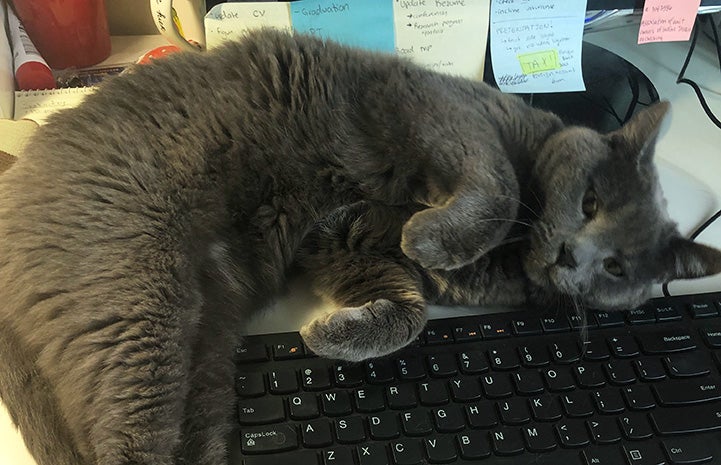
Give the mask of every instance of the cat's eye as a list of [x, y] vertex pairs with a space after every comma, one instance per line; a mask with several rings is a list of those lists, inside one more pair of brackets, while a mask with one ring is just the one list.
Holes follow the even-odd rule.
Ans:
[[592, 219], [596, 215], [598, 208], [598, 200], [595, 191], [591, 188], [585, 192], [582, 202], [582, 209], [583, 213], [588, 219]]
[[609, 257], [603, 260], [603, 265], [605, 270], [610, 274], [617, 277], [623, 277], [624, 273], [623, 269], [620, 263], [614, 258]]

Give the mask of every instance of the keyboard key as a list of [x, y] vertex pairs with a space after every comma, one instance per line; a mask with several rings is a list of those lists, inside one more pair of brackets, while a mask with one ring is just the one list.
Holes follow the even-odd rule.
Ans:
[[695, 432], [712, 431], [721, 429], [721, 407], [717, 404], [712, 406], [702, 405], [685, 407], [681, 416], [677, 410], [671, 409], [656, 409], [649, 414], [652, 423], [656, 432], [663, 435], [685, 434]]
[[262, 373], [248, 373], [236, 377], [236, 392], [241, 397], [257, 397], [265, 394], [265, 387]]
[[617, 424], [612, 417], [602, 417], [600, 416], [586, 421], [590, 436], [593, 442], [597, 444], [612, 444], [621, 440], [621, 435]]
[[494, 409], [494, 405], [490, 401], [485, 401], [466, 406], [464, 409], [467, 421], [471, 428], [482, 428], [487, 429], [495, 426], [498, 424], [497, 415]]
[[509, 397], [513, 394], [513, 387], [508, 375], [496, 373], [494, 374], [487, 374], [480, 377], [481, 386], [484, 394], [487, 398], [495, 399]]
[[558, 368], [547, 369], [542, 371], [542, 375], [549, 390], [553, 392], [559, 392], [573, 390], [575, 387], [575, 382], [569, 369], [564, 367], [556, 367]]
[[721, 327], [715, 326], [713, 327], [708, 327], [701, 330], [700, 332], [705, 342], [708, 347], [716, 349], [721, 348]]
[[267, 397], [258, 399], [240, 400], [238, 403], [238, 411], [239, 423], [242, 425], [260, 425], [274, 423], [285, 419], [285, 415], [282, 398], [274, 397]]
[[364, 379], [363, 376], [363, 371], [360, 365], [355, 365], [337, 364], [333, 369], [333, 379], [335, 386], [345, 388], [356, 387], [362, 385]]
[[330, 446], [333, 442], [330, 423], [324, 419], [320, 419], [309, 422], [301, 423], [300, 427], [303, 445], [310, 448], [314, 448]]
[[457, 357], [461, 372], [468, 375], [473, 375], [483, 373], [489, 370], [489, 367], [484, 354], [480, 351], [465, 351], [458, 354]]
[[681, 313], [676, 306], [672, 305], [662, 305], [654, 307], [657, 320], [659, 322], [678, 321], [682, 319]]
[[501, 427], [490, 432], [493, 449], [497, 455], [506, 456], [518, 455], [524, 452], [525, 447], [524, 442], [519, 429], [507, 427]]
[[368, 424], [371, 437], [376, 440], [382, 440], [395, 439], [400, 435], [398, 419], [396, 413], [386, 412], [381, 413], [368, 417]]
[[331, 391], [320, 394], [320, 396], [322, 409], [325, 415], [334, 417], [348, 415], [352, 413], [351, 400], [347, 391]]
[[642, 308], [635, 309], [628, 311], [627, 316], [628, 322], [632, 325], [648, 324], [656, 322], [656, 315], [654, 309], [647, 307], [640, 307]]
[[690, 437], [685, 437], [681, 438], [671, 438], [662, 440], [662, 446], [666, 456], [670, 460], [672, 464], [699, 464], [712, 461], [714, 457], [710, 450], [707, 439], [703, 439]]
[[580, 448], [590, 443], [587, 431], [583, 421], [581, 420], [567, 420], [555, 425], [556, 433], [563, 447], [570, 448]]
[[383, 410], [385, 407], [383, 392], [382, 388], [377, 386], [368, 386], [354, 390], [354, 401], [357, 411], [366, 413], [375, 412]]
[[[244, 457], [242, 463], [244, 465], [276, 465], [280, 463], [284, 464], [288, 463], [308, 465], [318, 465], [318, 458], [316, 452], [311, 450], [302, 450], [298, 451], [295, 451], [263, 456], [263, 455]], [[345, 465], [340, 463], [335, 463], [335, 465]]]
[[512, 370], [518, 368], [520, 365], [520, 361], [515, 353], [512, 349], [492, 348], [488, 350], [488, 355], [492, 369], [497, 370]]
[[670, 376], [674, 378], [681, 378], [703, 376], [710, 373], [710, 368], [714, 367], [709, 356], [706, 353], [693, 352], [689, 353], [683, 353], [670, 355], [664, 358], [664, 362]]
[[423, 465], [423, 455], [421, 445], [419, 441], [412, 439], [401, 440], [390, 444], [390, 448], [393, 459], [393, 463], [396, 465]]
[[622, 452], [622, 450], [616, 447], [610, 447], [594, 446], [582, 451], [582, 456], [584, 461], [584, 465], [620, 465], [625, 462], [625, 458]]
[[[353, 449], [346, 447], [334, 447], [336, 448], [327, 449], [322, 452], [323, 461], [323, 465], [354, 465], [353, 453]], [[289, 463], [299, 464], [304, 462], [283, 462], [280, 460], [273, 465]]]
[[335, 420], [335, 425], [336, 439], [343, 444], [350, 444], [362, 442], [367, 439], [362, 418], [354, 416]]
[[455, 376], [457, 373], [457, 367], [455, 357], [450, 352], [445, 352], [427, 356], [427, 362], [429, 370], [429, 374], [433, 377], [446, 377]]
[[486, 433], [478, 431], [468, 431], [455, 437], [460, 451], [461, 458], [465, 460], [479, 460], [490, 456], [491, 452]]
[[519, 355], [524, 366], [530, 368], [534, 368], [546, 366], [550, 364], [550, 358], [548, 353], [542, 345], [531, 345], [529, 346], [523, 346], [519, 347]]
[[481, 332], [484, 339], [494, 339], [503, 338], [511, 336], [512, 331], [508, 322], [503, 320], [491, 320], [480, 325]]
[[591, 416], [594, 412], [593, 404], [587, 392], [581, 391], [576, 391], [561, 395], [561, 403], [567, 416], [573, 418], [577, 418]]
[[547, 452], [557, 448], [557, 443], [551, 425], [543, 424], [536, 424], [522, 428], [522, 432], [527, 448], [530, 452]]
[[331, 383], [328, 368], [315, 368], [307, 367], [300, 370], [303, 389], [309, 391], [319, 391], [331, 388]]
[[[358, 465], [390, 465], [390, 462], [386, 448], [383, 444], [373, 443], [365, 445], [360, 445], [356, 447], [356, 454], [358, 461]], [[301, 465], [301, 463], [297, 463], [297, 465]]]
[[423, 409], [417, 409], [411, 411], [403, 412], [401, 415], [401, 421], [403, 430], [407, 436], [423, 436], [429, 434], [433, 431], [430, 417], [427, 411]]
[[432, 380], [428, 382], [418, 384], [418, 391], [421, 404], [429, 406], [442, 405], [449, 402], [449, 397], [445, 382], [441, 380]]
[[240, 430], [241, 446], [241, 450], [243, 454], [266, 454], [297, 449], [298, 447], [297, 434], [294, 426], [290, 425], [274, 425], [251, 428], [244, 428]]
[[368, 382], [372, 384], [385, 384], [394, 381], [395, 377], [393, 372], [393, 368], [390, 361], [386, 359], [381, 359], [370, 362], [366, 362], [365, 366]]
[[539, 319], [532, 319], [513, 319], [512, 324], [513, 333], [518, 336], [524, 336], [537, 335], [542, 333], [542, 328]]
[[447, 436], [441, 436], [434, 438], [428, 438], [423, 441], [425, 451], [430, 463], [447, 463], [455, 461], [457, 458], [457, 454], [451, 437]]
[[461, 343], [481, 340], [481, 334], [479, 328], [474, 325], [472, 326], [457, 326], [453, 328], [453, 334], [456, 342]]
[[639, 411], [640, 410], [647, 410], [655, 407], [656, 405], [654, 397], [649, 386], [645, 385], [634, 385], [622, 389], [622, 394], [625, 400], [627, 407], [631, 410]]
[[548, 395], [545, 395], [529, 399], [529, 403], [532, 413], [534, 419], [538, 421], [547, 422], [555, 421], [559, 420], [562, 416], [561, 408], [557, 399], [556, 396]]
[[424, 379], [426, 376], [426, 371], [421, 358], [417, 357], [411, 357], [407, 358], [403, 358], [396, 361], [396, 367], [399, 375], [399, 379], [404, 380], [411, 380], [415, 381]]
[[672, 331], [665, 331], [661, 332], [645, 333], [637, 337], [638, 341], [643, 352], [647, 354], [666, 354], [696, 349], [696, 344], [694, 339], [691, 334], [682, 330], [674, 330]]
[[389, 408], [396, 410], [403, 410], [416, 407], [418, 402], [415, 390], [413, 384], [402, 384], [400, 385], [389, 386], [386, 390], [386, 396]]
[[463, 413], [460, 406], [452, 404], [443, 408], [433, 409], [432, 415], [436, 430], [439, 432], [446, 433], [458, 432], [464, 429], [465, 425]]
[[710, 402], [721, 399], [721, 380], [717, 377], [711, 377], [700, 379], [682, 380], [664, 383], [660, 383], [652, 386], [654, 392], [659, 403], [664, 406], [676, 406]]
[[544, 384], [541, 375], [536, 371], [527, 371], [516, 372], [512, 375], [512, 379], [515, 386], [516, 393], [524, 396], [540, 394], [544, 391]]
[[647, 439], [653, 436], [653, 431], [646, 416], [641, 414], [626, 414], [628, 415], [623, 415], [618, 418], [618, 423], [625, 438], [629, 440], [642, 440]]
[[627, 465], [666, 465], [666, 461], [664, 458], [659, 445], [653, 442], [647, 442], [645, 443], [633, 443], [622, 446], [622, 449], [626, 458]]
[[247, 338], [242, 346], [236, 347], [236, 361], [239, 363], [247, 363], [267, 361], [268, 359], [267, 348], [263, 343], [253, 338]]
[[430, 345], [434, 345], [451, 343], [454, 341], [453, 337], [453, 333], [450, 328], [446, 327], [434, 327], [425, 330], [424, 335], [426, 344]]
[[578, 331], [592, 329], [596, 329], [598, 325], [592, 315], [584, 314], [586, 313], [580, 314], [573, 313], [567, 315], [567, 318], [573, 331]]
[[578, 365], [573, 368], [574, 377], [579, 386], [586, 389], [603, 387], [606, 383], [603, 371], [599, 365]]
[[599, 390], [591, 392], [591, 396], [595, 403], [598, 412], [604, 414], [616, 414], [624, 411], [625, 407], [621, 395], [617, 389], [606, 389], [604, 390]]
[[697, 303], [693, 303], [688, 306], [689, 312], [694, 319], [703, 318], [707, 318], [711, 317], [718, 316], [718, 309], [710, 302], [699, 302]]
[[273, 358], [276, 360], [283, 360], [304, 358], [305, 356], [302, 340], [298, 334], [287, 334], [283, 336], [285, 341], [281, 343], [274, 344], [272, 348], [273, 350]]
[[579, 360], [580, 360], [581, 355], [575, 339], [573, 340], [563, 340], [553, 343], [550, 347], [550, 351], [554, 362], [560, 364], [571, 364]]
[[610, 383], [619, 386], [635, 383], [637, 378], [633, 366], [629, 361], [618, 360], [616, 361], [608, 362], [603, 365], [606, 376]]
[[596, 312], [594, 315], [596, 321], [600, 328], [604, 328], [617, 327], [624, 326], [625, 322], [626, 314], [625, 312]]
[[303, 420], [317, 418], [320, 414], [316, 395], [311, 393], [302, 393], [288, 398], [289, 410], [291, 419], [296, 420]]
[[274, 394], [287, 394], [297, 392], [299, 388], [297, 376], [296, 372], [293, 370], [279, 370], [277, 371], [271, 371], [268, 375], [270, 391]]
[[607, 340], [610, 350], [613, 356], [619, 358], [629, 358], [634, 357], [639, 354], [639, 348], [632, 336], [628, 335], [624, 335], [622, 336], [616, 336], [612, 337]]
[[642, 381], [649, 382], [662, 380], [666, 378], [666, 373], [660, 360], [656, 358], [637, 359], [633, 362], [636, 373]]
[[455, 378], [448, 381], [453, 400], [457, 402], [471, 402], [481, 398], [481, 388], [476, 378]]
[[498, 402], [497, 407], [500, 417], [502, 423], [506, 425], [521, 425], [530, 421], [531, 418], [529, 409], [525, 399], [521, 398], [514, 398]]
[[546, 317], [541, 319], [541, 325], [544, 333], [556, 333], [570, 331], [570, 325], [564, 314], [560, 316]]
[[581, 353], [584, 359], [588, 361], [603, 361], [610, 358], [610, 352], [607, 345], [602, 338], [595, 337], [582, 342]]

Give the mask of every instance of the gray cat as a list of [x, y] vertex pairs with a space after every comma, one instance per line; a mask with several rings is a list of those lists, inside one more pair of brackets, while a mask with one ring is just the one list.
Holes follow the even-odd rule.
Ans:
[[[420, 207], [393, 207], [365, 202], [339, 209], [320, 222], [306, 240], [298, 255], [298, 266], [312, 278], [316, 291], [338, 307], [310, 322], [300, 331], [306, 343], [315, 353], [331, 358], [357, 361], [389, 354], [414, 340], [426, 322], [426, 302], [449, 305], [508, 305], [555, 309], [565, 306], [611, 310], [635, 308], [650, 297], [653, 285], [676, 279], [699, 277], [721, 272], [721, 251], [683, 239], [668, 216], [653, 160], [655, 139], [668, 105], [662, 102], [639, 113], [621, 129], [605, 136], [584, 128], [567, 128], [547, 138], [522, 131], [512, 142], [483, 131], [485, 141], [503, 146], [514, 174], [504, 174], [504, 182], [520, 186], [519, 196], [507, 211], [488, 213], [487, 221], [500, 231], [496, 240], [509, 230], [504, 241], [486, 243], [490, 251], [477, 261], [457, 270], [426, 269], [404, 255], [407, 245], [401, 232], [419, 218]], [[517, 128], [523, 121], [521, 114], [503, 118], [494, 113], [499, 122]]]
[[[277, 295], [304, 236], [314, 223], [337, 208], [363, 200], [398, 206], [423, 206], [401, 228], [403, 252], [426, 269], [456, 269], [477, 261], [507, 236], [507, 223], [485, 219], [516, 219], [522, 168], [529, 156], [562, 141], [585, 150], [606, 150], [594, 145], [581, 147], [586, 131], [565, 131], [559, 119], [478, 83], [436, 74], [393, 57], [354, 50], [311, 38], [266, 31], [206, 54], [178, 54], [109, 81], [80, 107], [51, 119], [39, 132], [22, 158], [0, 180], [0, 394], [39, 465], [227, 464], [226, 439], [233, 426], [233, 354], [246, 320]], [[696, 250], [688, 246], [689, 267], [698, 263]]]

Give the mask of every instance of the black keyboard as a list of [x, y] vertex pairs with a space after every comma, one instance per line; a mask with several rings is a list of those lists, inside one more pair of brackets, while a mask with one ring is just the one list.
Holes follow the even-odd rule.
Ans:
[[640, 308], [625, 312], [590, 312], [584, 316], [554, 312], [542, 316], [517, 312], [430, 321], [417, 341], [394, 355], [354, 365], [315, 357], [304, 346], [297, 332], [248, 337], [238, 350], [238, 430], [233, 433], [232, 452], [245, 465], [413, 465], [433, 463], [468, 464], [639, 465], [721, 463], [721, 293], [655, 299]]

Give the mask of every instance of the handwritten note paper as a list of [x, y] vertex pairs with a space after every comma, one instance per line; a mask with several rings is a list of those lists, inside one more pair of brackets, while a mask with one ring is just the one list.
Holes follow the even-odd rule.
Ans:
[[291, 24], [289, 8], [289, 4], [285, 2], [268, 2], [234, 3], [223, 3], [215, 6], [205, 16], [206, 46], [210, 49], [227, 40], [237, 39], [250, 30], [265, 27], [273, 27], [291, 32]]
[[644, 6], [638, 37], [638, 45], [651, 42], [684, 41], [689, 40], [701, 0], [646, 0]]
[[471, 78], [482, 79], [487, 40], [490, 0], [393, 0], [396, 35], [396, 51], [398, 55], [407, 56], [415, 62], [441, 72], [445, 72]]
[[335, 40], [348, 45], [379, 51], [393, 52], [395, 48], [393, 21], [393, 8], [391, 0], [298, 0], [290, 3], [291, 18], [293, 29], [298, 32], [306, 32]]
[[80, 104], [86, 96], [95, 91], [98, 87], [82, 87], [78, 88], [67, 88], [37, 91], [15, 91], [15, 101], [14, 120], [26, 119], [34, 121], [40, 125], [44, 124], [47, 118], [54, 113], [61, 110], [74, 107]]
[[512, 93], [533, 93], [579, 91], [585, 90], [582, 74], [581, 62], [582, 40], [586, 6], [586, 1], [548, 0], [492, 0], [491, 5], [490, 23], [491, 57], [496, 82], [502, 91]]

